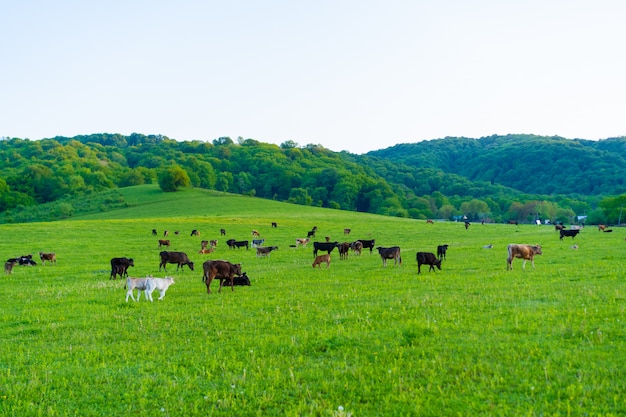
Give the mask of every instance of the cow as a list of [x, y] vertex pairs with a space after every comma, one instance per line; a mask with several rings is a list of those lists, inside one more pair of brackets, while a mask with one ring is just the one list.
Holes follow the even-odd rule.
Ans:
[[555, 231], [557, 231], [564, 230], [564, 226], [561, 224], [555, 224]]
[[169, 235], [169, 231], [168, 230], [164, 230], [164, 232], [163, 237], [167, 237]]
[[120, 275], [120, 279], [129, 276], [127, 271], [130, 266], [134, 266], [134, 260], [131, 258], [121, 257], [119, 258], [113, 258], [110, 260], [111, 268], [111, 274], [110, 279], [115, 279], [118, 274]]
[[351, 249], [359, 256], [361, 255], [361, 252], [363, 248], [363, 243], [360, 241], [355, 241], [350, 244]]
[[234, 239], [230, 239], [225, 243], [232, 249], [243, 247], [245, 246], [248, 251], [249, 248], [249, 241], [237, 241]]
[[344, 228], [344, 235], [349, 235], [351, 233], [351, 229], [349, 228]]
[[470, 224], [470, 222], [466, 221], [465, 221], [464, 225], [466, 230], [469, 228]]
[[[214, 278], [218, 278], [220, 281], [220, 286], [218, 292], [220, 292], [223, 285], [223, 280], [230, 280], [230, 287], [234, 287], [234, 276], [241, 276], [241, 264], [233, 264], [227, 261], [221, 260], [208, 260], [203, 263], [203, 281], [205, 282], [207, 289], [207, 294], [211, 294], [210, 287], [211, 283]], [[234, 292], [234, 288], [230, 288], [232, 289]]]
[[599, 224], [598, 226], [598, 230], [600, 231], [604, 231], [606, 229], [606, 225], [603, 224]]
[[338, 242], [334, 241], [336, 242], [314, 242], [314, 247], [313, 256], [317, 256], [318, 251], [327, 251], [328, 254], [330, 254], [334, 248], [338, 247]]
[[316, 230], [312, 230], [307, 233], [307, 238], [314, 237], [315, 237]]
[[426, 222], [428, 224], [434, 224], [433, 220], [429, 219], [427, 219]]
[[296, 245], [294, 246], [298, 247], [300, 245], [305, 246], [309, 243], [310, 239], [308, 238], [296, 238]]
[[45, 265], [45, 261], [48, 261], [56, 264], [56, 255], [54, 252], [48, 253], [39, 252], [39, 254], [42, 264], [42, 266]]
[[441, 271], [441, 265], [442, 261], [435, 256], [435, 254], [428, 252], [417, 252], [416, 257], [417, 262], [418, 266], [418, 274], [421, 274], [421, 265], [429, 265], [429, 273], [431, 270], [435, 273], [435, 266]]
[[278, 250], [278, 247], [276, 246], [271, 246], [267, 247], [257, 247], [257, 257], [261, 257], [266, 256], [264, 257], [269, 257], [270, 253], [274, 250]]
[[572, 237], [572, 239], [581, 231], [578, 229], [573, 229], [571, 230], [560, 230], [560, 240], [563, 240], [563, 237]]
[[[135, 278], [127, 277], [125, 287], [127, 289], [126, 298], [126, 302], [128, 302], [129, 296], [134, 301], [138, 301], [141, 297], [141, 291], [145, 292], [146, 288], [146, 284], [147, 280], [151, 278], [151, 276], [144, 278]], [[135, 289], [137, 289], [137, 299], [134, 298], [133, 291]], [[148, 299], [147, 294], [146, 295], [146, 299]]]
[[159, 249], [163, 247], [164, 246], [170, 247], [171, 243], [169, 239], [159, 239], [158, 241], [159, 245], [158, 247]]
[[272, 228], [277, 228], [277, 222], [272, 222], [271, 225]]
[[220, 234], [221, 236], [225, 236], [226, 234], [226, 230], [223, 228], [220, 229]]
[[250, 286], [251, 284], [250, 280], [245, 271], [240, 277], [235, 276], [233, 279], [233, 283], [231, 284], [228, 280], [224, 280], [223, 286]]
[[163, 299], [168, 288], [175, 283], [173, 277], [167, 276], [164, 278], [155, 278], [151, 277], [147, 279], [146, 283], [145, 294], [148, 299], [153, 302], [152, 294], [154, 290], [158, 290], [160, 294], [159, 300], [163, 300]]
[[162, 266], [166, 273], [166, 263], [173, 263], [177, 264], [177, 272], [180, 267], [184, 270], [184, 265], [187, 265], [192, 272], [194, 269], [194, 263], [190, 260], [185, 252], [177, 252], [161, 251], [160, 254], [160, 259], [159, 272]]
[[442, 260], [445, 259], [446, 259], [446, 253], [449, 246], [448, 244], [443, 244], [445, 245], [438, 245], [437, 248], [437, 258]]
[[541, 245], [515, 244], [509, 244], [507, 247], [507, 270], [512, 270], [513, 268], [512, 263], [514, 258], [518, 258], [523, 259], [522, 269], [525, 269], [526, 260], [530, 260], [533, 267], [535, 269], [534, 260], [534, 255], [542, 255]]
[[208, 248], [203, 248], [197, 253], [204, 254], [208, 254], [214, 252], [214, 248], [212, 247]]
[[359, 240], [362, 244], [363, 249], [367, 249], [368, 248], [370, 249], [370, 253], [372, 253], [373, 249], [375, 246], [375, 239], [368, 240], [364, 240], [363, 239]]
[[252, 247], [255, 248], [261, 246], [265, 241], [265, 239], [253, 239], [252, 242]]
[[339, 244], [338, 248], [340, 256], [340, 259], [347, 259], [349, 254], [350, 244], [349, 242], [344, 242], [340, 244]]
[[191, 236], [200, 236], [200, 232], [198, 230], [194, 229], [191, 232]]
[[314, 269], [318, 264], [320, 269], [321, 269], [321, 264], [326, 262], [327, 266], [327, 270], [329, 268], [331, 260], [330, 253], [327, 253], [329, 254], [320, 255], [316, 257], [312, 265]]
[[157, 234], [157, 230], [156, 229], [152, 229], [152, 235], [156, 236]]
[[35, 261], [32, 258], [32, 254], [28, 254], [30, 255], [23, 255], [19, 257], [15, 258], [11, 258], [6, 261], [9, 262], [14, 262], [18, 265], [23, 266], [33, 266], [37, 265]]
[[253, 237], [259, 237], [260, 235], [260, 233], [256, 230], [252, 230], [252, 233], [251, 233]]
[[201, 250], [206, 248], [209, 244], [209, 241], [207, 240], [203, 240], [199, 243], [201, 243]]
[[401, 254], [400, 247], [396, 246], [391, 247], [378, 247], [376, 248], [378, 251], [383, 263], [383, 266], [386, 267], [387, 265], [387, 259], [394, 259], [394, 265], [402, 265]]
[[5, 274], [11, 274], [12, 272], [12, 268], [16, 265], [18, 265], [18, 262], [14, 260], [10, 260], [10, 261], [5, 262], [4, 269]]

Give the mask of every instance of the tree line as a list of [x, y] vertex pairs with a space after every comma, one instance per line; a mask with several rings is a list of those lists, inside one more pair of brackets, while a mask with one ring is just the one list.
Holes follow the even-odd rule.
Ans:
[[[406, 152], [403, 160], [389, 150], [362, 155], [331, 151], [319, 145], [300, 146], [292, 141], [286, 141], [279, 146], [250, 139], [221, 137], [210, 142], [198, 141], [176, 141], [165, 136], [134, 134], [128, 136], [113, 134], [98, 134], [37, 140], [6, 138], [0, 142], [0, 212], [56, 201], [62, 198], [91, 194], [116, 188], [157, 182], [164, 191], [175, 191], [181, 187], [190, 186], [253, 196], [300, 204], [420, 219], [433, 218], [453, 219], [465, 216], [472, 220], [502, 221], [513, 220], [525, 222], [538, 218], [569, 222], [579, 213], [590, 215], [589, 221], [615, 223], [620, 196], [610, 192], [620, 190], [618, 185], [602, 194], [531, 193], [484, 178], [471, 178], [453, 170], [447, 171], [442, 151], [438, 163], [420, 164], [415, 162], [424, 157]], [[446, 140], [445, 146], [457, 155], [476, 145], [465, 140], [458, 140], [459, 150], [453, 151], [455, 141]], [[518, 147], [523, 138], [516, 138]], [[492, 161], [489, 166], [498, 165]]]

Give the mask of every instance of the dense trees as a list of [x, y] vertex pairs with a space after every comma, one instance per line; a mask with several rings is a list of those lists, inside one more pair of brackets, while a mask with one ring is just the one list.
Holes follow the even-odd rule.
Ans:
[[163, 191], [175, 191], [181, 187], [192, 186], [303, 204], [415, 218], [449, 218], [466, 216], [472, 220], [503, 220], [531, 221], [537, 217], [570, 221], [575, 214], [590, 214], [607, 219], [615, 217], [617, 203], [600, 199], [625, 192], [623, 154], [625, 140], [618, 138], [604, 142], [568, 141], [563, 139], [528, 136], [491, 137], [479, 139], [451, 138], [410, 145], [401, 145], [359, 156], [344, 152], [336, 153], [317, 145], [300, 146], [291, 140], [277, 146], [250, 139], [221, 137], [211, 142], [192, 141], [178, 142], [164, 136], [133, 134], [129, 136], [114, 134], [98, 134], [69, 138], [59, 137], [37, 141], [10, 139], [0, 141], [0, 211], [58, 200], [63, 197], [140, 184], [158, 182]]

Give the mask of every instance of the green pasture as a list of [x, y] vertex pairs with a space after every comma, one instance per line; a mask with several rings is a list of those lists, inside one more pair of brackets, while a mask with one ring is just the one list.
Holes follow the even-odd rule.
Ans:
[[[153, 185], [121, 190], [130, 207], [57, 222], [0, 225], [0, 256], [6, 258], [41, 252], [57, 252], [57, 265], [15, 267], [12, 275], [3, 274], [0, 293], [0, 416], [621, 416], [626, 414], [626, 228], [603, 234], [589, 225], [574, 239], [560, 240], [552, 226], [473, 224], [466, 231], [462, 223], [413, 220], [300, 206], [200, 190], [162, 193]], [[318, 229], [317, 240], [349, 241], [375, 238], [379, 246], [401, 246], [403, 266], [384, 268], [376, 252], [341, 260], [335, 250], [330, 268], [312, 269], [312, 244], [304, 248], [289, 247], [315, 225]], [[109, 280], [111, 257], [133, 257], [130, 276], [174, 276], [176, 281], [162, 301], [125, 302], [124, 282]], [[202, 262], [208, 259], [225, 259], [242, 265], [253, 285], [219, 292], [215, 281], [209, 296], [202, 280]], [[185, 251], [195, 263], [195, 271], [176, 271], [175, 264], [160, 272], [158, 241], [164, 230], [170, 230], [171, 250]], [[510, 243], [542, 244], [544, 254], [522, 270], [520, 260], [514, 260], [514, 271], [506, 271], [506, 245]], [[228, 250], [226, 238], [250, 239], [253, 228], [270, 244], [280, 248], [268, 258], [257, 258], [254, 250]], [[437, 244], [450, 244], [442, 271], [417, 273], [416, 251], [436, 251]], [[201, 239], [219, 239], [215, 253], [207, 255], [198, 254]], [[200, 231], [200, 237], [190, 236], [192, 228]], [[344, 227], [353, 229], [349, 237], [343, 234]]]

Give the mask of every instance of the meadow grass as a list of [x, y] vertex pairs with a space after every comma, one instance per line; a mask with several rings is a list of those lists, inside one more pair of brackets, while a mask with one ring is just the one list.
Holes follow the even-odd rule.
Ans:
[[[161, 416], [311, 416], [512, 416], [617, 416], [626, 414], [626, 340], [625, 229], [608, 234], [588, 226], [574, 239], [560, 241], [552, 226], [473, 224], [466, 231], [462, 223], [422, 221], [300, 206], [200, 190], [165, 194], [152, 185], [123, 189], [128, 208], [56, 222], [0, 225], [0, 255], [6, 258], [42, 251], [57, 252], [58, 265], [15, 267], [12, 275], [4, 275], [0, 297], [0, 416], [107, 416], [130, 415]], [[312, 247], [289, 247], [315, 225], [321, 241], [325, 235], [339, 241], [375, 238], [378, 245], [402, 247], [403, 266], [383, 268], [378, 254], [366, 252], [341, 261], [335, 250], [330, 268], [312, 269]], [[162, 301], [125, 302], [124, 282], [109, 280], [111, 257], [134, 257], [131, 276], [174, 276], [176, 281]], [[242, 264], [253, 285], [218, 291], [215, 281], [209, 296], [201, 279], [203, 260], [225, 259]], [[168, 272], [159, 271], [158, 238], [169, 229], [173, 250], [185, 251], [195, 263], [195, 271], [168, 266]], [[545, 253], [523, 271], [518, 259], [512, 271], [506, 271], [507, 243], [540, 243]], [[280, 247], [267, 258], [257, 258], [253, 250], [229, 250], [225, 238], [251, 239], [251, 229], [258, 229], [267, 244]], [[416, 251], [433, 251], [444, 242], [450, 245], [442, 271], [417, 273]], [[201, 239], [219, 239], [217, 250], [211, 255], [198, 255]], [[349, 237], [343, 235], [344, 226], [353, 229]], [[199, 229], [200, 237], [190, 236], [191, 229]], [[219, 228], [227, 229], [227, 237], [219, 236]]]

